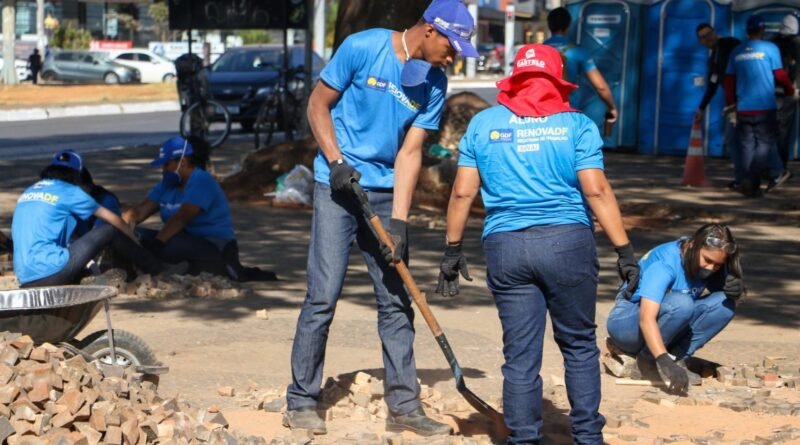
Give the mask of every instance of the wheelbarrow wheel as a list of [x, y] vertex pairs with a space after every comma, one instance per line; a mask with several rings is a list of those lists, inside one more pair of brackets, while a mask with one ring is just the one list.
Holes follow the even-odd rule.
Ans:
[[[127, 367], [130, 366], [149, 366], [160, 365], [153, 352], [143, 339], [127, 331], [114, 329], [114, 340], [116, 356], [116, 365]], [[112, 360], [111, 351], [109, 345], [107, 331], [99, 331], [91, 334], [81, 341], [79, 349], [97, 359], [103, 364], [112, 365]]]

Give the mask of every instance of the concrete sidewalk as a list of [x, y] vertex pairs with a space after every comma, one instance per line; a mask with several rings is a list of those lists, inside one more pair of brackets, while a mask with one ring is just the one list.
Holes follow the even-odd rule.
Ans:
[[161, 111], [180, 111], [180, 104], [176, 101], [158, 101], [154, 102], [116, 103], [50, 107], [41, 107], [0, 110], [0, 122], [14, 122], [51, 119], [56, 118], [107, 115], [150, 113]]

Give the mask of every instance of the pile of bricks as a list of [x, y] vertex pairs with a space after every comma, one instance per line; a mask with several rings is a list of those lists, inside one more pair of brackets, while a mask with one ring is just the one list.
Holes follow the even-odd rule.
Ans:
[[161, 399], [155, 385], [132, 368], [106, 367], [95, 362], [87, 363], [82, 356], [71, 356], [65, 350], [49, 344], [35, 346], [30, 337], [11, 334], [0, 337], [0, 443], [5, 442], [11, 445], [34, 445], [48, 443], [63, 445], [95, 445], [101, 443], [112, 445], [128, 445], [152, 443], [171, 444], [255, 444], [266, 443], [262, 438], [238, 438], [227, 431], [228, 422], [217, 408], [199, 409], [177, 399]]
[[240, 288], [237, 284], [224, 277], [210, 274], [204, 272], [196, 276], [186, 275], [174, 275], [166, 277], [159, 276], [155, 277], [146, 274], [140, 275], [134, 280], [123, 287], [121, 291], [127, 294], [150, 299], [181, 298], [209, 298], [230, 299], [248, 296], [249, 290]]
[[790, 360], [786, 357], [766, 356], [760, 365], [743, 364], [735, 367], [719, 366], [716, 371], [716, 377], [726, 387], [733, 386], [755, 388], [778, 388], [783, 387], [800, 389], [800, 360]]

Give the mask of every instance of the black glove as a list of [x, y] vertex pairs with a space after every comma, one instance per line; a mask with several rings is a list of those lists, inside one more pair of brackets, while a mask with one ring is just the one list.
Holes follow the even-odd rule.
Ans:
[[624, 293], [625, 299], [630, 299], [636, 290], [639, 282], [640, 270], [632, 245], [629, 243], [626, 245], [614, 248], [618, 255], [617, 266], [619, 275], [622, 281], [627, 283], [627, 287]]
[[147, 250], [157, 257], [162, 258], [165, 247], [165, 243], [158, 239], [154, 237], [150, 238], [145, 238], [140, 241], [141, 245]]
[[0, 247], [1, 247], [10, 253], [13, 253], [13, 242], [11, 238], [7, 238], [6, 242], [4, 243], [0, 243]]
[[656, 359], [657, 368], [662, 380], [666, 383], [668, 382], [667, 391], [676, 394], [684, 394], [688, 389], [689, 379], [686, 370], [681, 367], [665, 352]]
[[406, 221], [392, 218], [389, 224], [389, 234], [394, 244], [394, 254], [388, 245], [382, 244], [381, 247], [381, 252], [387, 262], [391, 264], [402, 260], [405, 251], [407, 247], [407, 225]]
[[361, 176], [360, 172], [351, 166], [346, 161], [342, 160], [337, 160], [329, 163], [329, 167], [330, 171], [329, 176], [330, 188], [335, 191], [345, 192], [349, 193], [352, 189], [351, 183], [352, 179], [356, 181], [360, 180]]
[[741, 297], [744, 291], [744, 287], [742, 279], [734, 276], [730, 274], [728, 274], [725, 279], [725, 283], [722, 290], [728, 298], [738, 301]]
[[468, 270], [467, 262], [463, 253], [461, 243], [453, 245], [448, 244], [445, 249], [440, 265], [440, 272], [436, 292], [444, 297], [453, 297], [459, 295], [459, 274], [469, 281], [473, 281]]

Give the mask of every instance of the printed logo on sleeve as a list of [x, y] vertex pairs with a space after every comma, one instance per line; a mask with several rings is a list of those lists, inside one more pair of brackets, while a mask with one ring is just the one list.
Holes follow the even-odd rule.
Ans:
[[489, 134], [489, 143], [508, 142], [513, 142], [513, 131], [510, 129], [492, 129]]
[[369, 76], [367, 80], [367, 87], [377, 90], [382, 91], [386, 90], [388, 84], [387, 80], [383, 79], [373, 76]]

